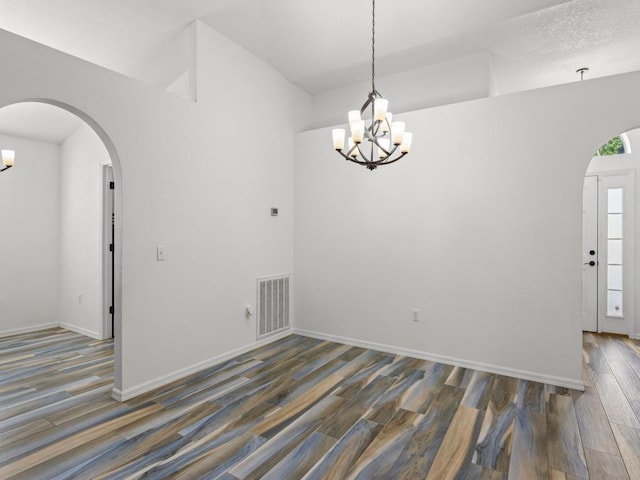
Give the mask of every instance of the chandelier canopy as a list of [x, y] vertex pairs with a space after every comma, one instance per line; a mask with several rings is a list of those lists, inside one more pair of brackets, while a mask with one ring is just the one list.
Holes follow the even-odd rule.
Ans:
[[0, 168], [0, 172], [4, 171], [10, 168], [14, 165], [15, 153], [16, 152], [12, 150], [2, 149], [1, 152], [2, 164], [2, 168]]
[[[347, 140], [347, 144], [345, 149], [345, 129], [332, 129], [334, 149], [347, 160], [364, 166], [370, 170], [374, 170], [379, 166], [394, 163], [409, 153], [412, 141], [412, 134], [405, 131], [405, 122], [392, 121], [393, 115], [388, 110], [388, 101], [376, 90], [375, 83], [375, 0], [372, 0], [372, 50], [371, 73], [371, 90], [360, 110], [353, 110], [348, 112], [348, 118], [351, 135]], [[371, 118], [362, 118], [370, 112]]]

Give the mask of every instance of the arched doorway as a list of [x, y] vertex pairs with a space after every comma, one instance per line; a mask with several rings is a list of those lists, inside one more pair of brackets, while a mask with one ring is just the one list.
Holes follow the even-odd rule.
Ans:
[[[67, 212], [65, 219], [61, 212], [58, 219], [60, 236], [57, 258], [60, 264], [64, 256], [73, 256], [77, 265], [83, 265], [85, 254], [99, 271], [100, 278], [85, 282], [75, 277], [75, 282], [59, 282], [58, 300], [59, 306], [73, 304], [77, 308], [93, 305], [99, 310], [100, 328], [91, 329], [76, 324], [78, 332], [101, 338], [114, 337], [114, 380], [117, 389], [121, 381], [121, 248], [121, 230], [119, 221], [122, 211], [121, 182], [122, 176], [119, 158], [112, 141], [102, 127], [90, 116], [70, 105], [49, 99], [34, 98], [2, 106], [0, 113], [13, 110], [12, 125], [5, 125], [7, 131], [1, 140], [5, 146], [12, 134], [24, 144], [30, 135], [21, 134], [20, 128], [36, 130], [44, 123], [64, 119], [49, 132], [52, 136], [35, 140], [30, 153], [32, 159], [44, 160], [56, 145], [61, 152], [66, 148], [73, 150], [69, 154], [69, 162], [78, 161], [89, 144], [102, 151], [91, 158], [101, 157], [99, 164], [93, 165], [94, 176], [89, 184], [81, 185], [92, 195], [99, 195], [91, 205], [100, 205], [100, 211], [93, 209], [91, 222], [74, 221], [78, 210]], [[72, 205], [77, 201], [66, 194], [79, 185], [78, 175], [60, 177], [60, 169], [56, 172], [46, 162], [32, 163], [29, 172], [24, 157], [25, 152], [16, 147], [15, 166], [0, 177], [5, 194], [10, 191], [12, 183], [29, 175], [40, 183], [22, 183], [20, 188], [13, 190], [14, 195], [4, 199], [5, 210], [16, 212], [14, 233], [23, 228], [26, 238], [36, 238], [39, 232], [33, 226], [39, 218], [46, 219], [48, 227], [56, 222], [55, 214], [51, 215], [51, 210], [41, 211], [34, 217], [32, 213], [43, 209], [48, 197], [52, 203], [57, 187], [60, 204]], [[31, 287], [43, 276], [53, 277], [53, 261], [44, 265], [37, 262], [54, 255], [54, 247], [48, 246], [48, 250], [38, 257], [36, 243], [29, 248], [14, 235], [12, 248], [5, 250], [13, 252], [17, 263], [21, 257], [14, 252], [26, 252], [25, 256], [33, 257], [30, 269], [13, 268], [16, 273], [9, 281]], [[23, 288], [24, 295], [14, 297], [14, 317], [23, 320], [29, 316], [28, 306], [40, 305], [42, 314], [51, 314], [56, 304], [50, 293], [46, 302], [39, 294], [45, 286], [41, 285], [42, 289], [34, 293], [34, 288]], [[94, 235], [83, 244], [78, 235], [89, 222]], [[61, 141], [65, 136], [65, 128], [72, 128], [75, 136], [72, 147]], [[63, 112], [66, 116], [62, 115], [41, 118], [33, 112], [42, 112], [46, 110]], [[28, 202], [33, 209], [19, 217], [20, 208], [25, 206], [24, 198], [41, 200]], [[68, 307], [64, 317], [55, 320], [61, 325], [68, 322]], [[37, 328], [42, 322], [24, 328]], [[91, 252], [99, 252], [97, 259]], [[98, 174], [100, 183], [95, 183]], [[46, 191], [39, 188], [47, 186]], [[66, 250], [61, 247], [64, 242]]]
[[582, 331], [599, 332], [636, 336], [635, 276], [636, 266], [636, 217], [639, 210], [635, 192], [638, 172], [638, 159], [631, 149], [635, 138], [640, 145], [640, 130], [634, 130], [614, 137], [600, 147], [589, 164], [585, 177], [583, 193], [583, 279]]

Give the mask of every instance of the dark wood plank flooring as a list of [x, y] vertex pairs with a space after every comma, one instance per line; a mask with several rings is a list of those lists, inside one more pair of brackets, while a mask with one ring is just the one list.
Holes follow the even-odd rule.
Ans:
[[113, 357], [111, 341], [95, 341], [60, 328], [45, 331], [0, 339], [0, 479], [30, 479], [288, 479], [640, 479], [640, 342], [613, 336], [584, 334], [584, 393], [487, 373], [293, 335], [124, 403], [112, 401]]

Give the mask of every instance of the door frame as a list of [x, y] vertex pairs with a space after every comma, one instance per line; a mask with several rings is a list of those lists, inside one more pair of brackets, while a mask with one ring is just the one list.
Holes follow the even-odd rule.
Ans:
[[[598, 244], [597, 248], [598, 270], [597, 333], [606, 332], [623, 334], [633, 338], [635, 334], [636, 319], [635, 304], [635, 254], [636, 246], [635, 231], [636, 201], [636, 168], [593, 169], [589, 168], [584, 176], [598, 176], [598, 210], [597, 214], [598, 230]], [[600, 204], [606, 199], [606, 188], [611, 188], [619, 185], [625, 189], [623, 209], [624, 214], [623, 225], [623, 307], [625, 325], [620, 328], [615, 328], [616, 318], [607, 316], [606, 280], [607, 276], [607, 229], [600, 226], [607, 225], [607, 215], [605, 206]], [[620, 177], [620, 181], [608, 182], [613, 177]]]
[[[626, 169], [598, 173], [598, 197], [604, 202], [607, 197], [605, 189], [620, 187], [624, 188], [623, 207], [623, 317], [625, 321], [625, 326], [617, 326], [618, 318], [607, 315], [606, 281], [607, 275], [607, 258], [608, 254], [607, 239], [607, 229], [599, 227], [598, 232], [599, 253], [598, 278], [599, 285], [598, 290], [598, 331], [622, 334], [633, 336], [635, 331], [635, 217], [636, 213], [635, 188], [635, 169]], [[598, 205], [598, 225], [607, 225], [607, 212], [604, 206]], [[599, 287], [602, 282], [603, 288]]]
[[113, 237], [115, 212], [114, 195], [114, 191], [110, 186], [114, 179], [114, 172], [111, 164], [103, 161], [102, 166], [102, 213], [101, 230], [102, 254], [102, 339], [115, 338], [114, 319], [114, 313], [115, 309], [114, 300], [114, 283], [115, 279], [114, 264], [114, 256], [115, 252], [109, 247], [115, 240]]
[[[582, 310], [581, 321], [582, 331], [598, 332], [599, 318], [599, 275], [598, 268], [600, 252], [600, 242], [598, 233], [599, 223], [599, 214], [600, 178], [598, 174], [587, 174], [584, 179], [583, 196], [583, 211], [582, 218], [583, 224], [582, 235], [583, 239], [582, 244]], [[595, 250], [595, 256], [588, 254], [589, 250]], [[596, 261], [596, 266], [587, 265], [592, 261]]]

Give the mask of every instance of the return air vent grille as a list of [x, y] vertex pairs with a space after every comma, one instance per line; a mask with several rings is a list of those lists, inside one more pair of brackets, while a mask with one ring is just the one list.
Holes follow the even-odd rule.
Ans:
[[281, 276], [259, 278], [257, 282], [258, 300], [258, 308], [257, 337], [258, 339], [286, 330], [290, 328], [290, 275], [283, 275]]

